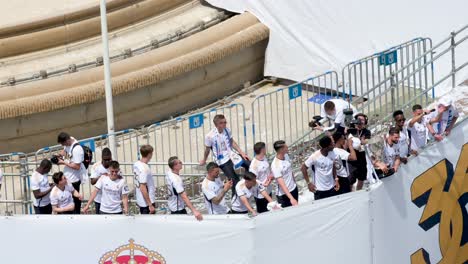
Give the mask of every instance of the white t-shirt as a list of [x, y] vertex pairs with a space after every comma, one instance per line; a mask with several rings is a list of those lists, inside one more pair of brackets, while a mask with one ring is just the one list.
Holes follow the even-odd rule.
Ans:
[[3, 176], [3, 172], [0, 167], [0, 186], [2, 184]]
[[169, 170], [166, 174], [166, 178], [165, 178], [168, 189], [169, 198], [168, 199], [168, 205], [169, 209], [173, 212], [181, 210], [185, 208], [185, 204], [183, 200], [180, 196], [179, 194], [183, 193], [184, 191], [184, 187], [183, 182], [180, 176], [176, 174]]
[[[49, 184], [48, 176], [46, 175], [40, 174], [39, 172], [35, 171], [34, 171], [31, 177], [31, 181], [30, 183], [32, 191], [34, 191], [38, 190], [41, 192], [45, 192], [52, 188]], [[38, 199], [34, 199], [33, 203], [35, 207], [42, 207], [46, 206], [50, 204], [50, 193]]]
[[119, 178], [113, 181], [109, 176], [105, 176], [101, 177], [95, 185], [95, 189], [96, 188], [101, 191], [102, 195], [101, 201], [100, 210], [105, 213], [118, 213], [122, 212], [122, 196], [129, 193], [129, 189], [124, 179], [125, 178]]
[[400, 157], [405, 158], [407, 158], [409, 153], [409, 137], [407, 132], [407, 128], [408, 127], [404, 126], [402, 131], [400, 131], [400, 138], [398, 143], [399, 153]]
[[[433, 126], [437, 134], [441, 134], [445, 132], [446, 128], [450, 126], [452, 122], [454, 117], [459, 117], [459, 114], [456, 108], [452, 106], [450, 106], [447, 111], [445, 111], [442, 115], [441, 119], [438, 123], [434, 123]], [[438, 114], [438, 110], [435, 111], [430, 114], [429, 113], [430, 118], [435, 118]]]
[[[102, 164], [102, 162], [98, 162], [94, 164], [91, 170], [91, 174], [90, 178], [94, 179], [98, 179], [103, 175], [109, 175], [108, 169], [105, 168]], [[95, 202], [100, 203], [102, 203], [101, 202], [102, 193], [100, 189], [96, 195]]]
[[426, 124], [427, 119], [423, 118], [420, 123], [418, 122], [414, 123], [413, 127], [408, 127], [409, 130], [411, 134], [411, 138], [410, 149], [413, 150], [417, 151], [421, 148], [425, 146], [427, 144], [428, 134], [428, 130]]
[[217, 129], [213, 128], [205, 137], [205, 146], [211, 147], [215, 162], [219, 165], [224, 164], [230, 160], [230, 156], [232, 149], [232, 144], [231, 146], [232, 138], [232, 134], [229, 128], [227, 128], [220, 134]]
[[[297, 186], [294, 177], [292, 169], [292, 166], [289, 157], [290, 156], [286, 154], [284, 160], [281, 160], [276, 157], [274, 159], [271, 165], [271, 169], [274, 177], [276, 178], [274, 179], [283, 178], [287, 188], [288, 188], [289, 192], [293, 191]], [[285, 195], [285, 194], [278, 184], [278, 188], [277, 195]]]
[[393, 146], [388, 145], [387, 142], [384, 142], [383, 160], [384, 162], [388, 167], [388, 168], [392, 168], [394, 165], [395, 161], [395, 157], [400, 156], [401, 156], [399, 153], [399, 148], [398, 144], [393, 144]]
[[133, 166], [133, 170], [135, 177], [136, 191], [136, 195], [137, 205], [140, 207], [145, 207], [149, 206], [144, 198], [140, 189], [140, 184], [142, 183], [146, 184], [148, 191], [150, 201], [154, 204], [155, 198], [155, 186], [154, 182], [150, 168], [145, 162], [137, 161]]
[[215, 181], [212, 181], [207, 178], [205, 178], [202, 183], [202, 191], [205, 197], [205, 205], [208, 211], [208, 214], [227, 214], [229, 210], [226, 204], [225, 198], [222, 199], [218, 205], [210, 201], [214, 198], [223, 190], [224, 185], [222, 181], [218, 178], [215, 179]]
[[[84, 153], [83, 149], [76, 140], [74, 140], [71, 146], [68, 146], [64, 147], [65, 152], [67, 153], [70, 160], [69, 161], [70, 163], [81, 164], [80, 166], [80, 170], [75, 170], [70, 168], [66, 166], [64, 167], [63, 172], [64, 175], [70, 183], [74, 183], [82, 180], [85, 173], [86, 174], [87, 173], [86, 169], [83, 163], [84, 159]], [[78, 145], [73, 148], [74, 144], [78, 144]], [[73, 154], [72, 152], [73, 149]]]
[[337, 176], [347, 178], [349, 175], [348, 164], [347, 162], [349, 158], [350, 154], [350, 153], [343, 149], [339, 148], [334, 148], [333, 151], [336, 156], [335, 162], [335, 166], [337, 174]]
[[[271, 174], [270, 163], [269, 165], [268, 161], [266, 157], [262, 160], [258, 160], [257, 158], [252, 159], [251, 163], [249, 167], [249, 171], [253, 173], [257, 176], [257, 180], [263, 184], [267, 181], [268, 178]], [[267, 193], [271, 194], [272, 190], [272, 185], [270, 184], [266, 189]], [[254, 195], [255, 197], [260, 199], [265, 198], [260, 194], [259, 193], [257, 197], [255, 193]]]
[[309, 168], [315, 167], [312, 169], [314, 172], [314, 180], [316, 187], [317, 191], [327, 191], [335, 187], [335, 182], [333, 174], [333, 170], [334, 162], [337, 158], [337, 157], [333, 151], [329, 152], [327, 156], [323, 156], [319, 149], [311, 155], [305, 162], [305, 165]]
[[358, 113], [356, 109], [353, 105], [351, 105], [346, 101], [342, 99], [333, 99], [329, 100], [326, 100], [333, 102], [335, 106], [335, 115], [331, 116], [327, 115], [325, 111], [325, 103], [321, 105], [321, 116], [323, 117], [327, 117], [334, 121], [334, 123], [339, 123], [343, 128], [345, 125], [345, 116], [343, 112], [343, 110], [348, 109], [350, 105], [353, 110], [353, 116], [357, 114]]
[[245, 196], [248, 200], [253, 196], [257, 197], [259, 193], [265, 190], [265, 188], [260, 181], [257, 180], [257, 184], [250, 189], [249, 190], [245, 184], [245, 180], [243, 179], [236, 184], [236, 195], [233, 196], [231, 202], [233, 211], [241, 212], [248, 211], [247, 207], [243, 204], [240, 198], [240, 197]]
[[52, 206], [56, 206], [59, 208], [64, 208], [72, 204], [74, 204], [73, 199], [73, 193], [75, 190], [71, 184], [67, 184], [69, 185], [66, 185], [63, 191], [61, 190], [56, 186], [53, 188], [50, 194], [50, 199]]

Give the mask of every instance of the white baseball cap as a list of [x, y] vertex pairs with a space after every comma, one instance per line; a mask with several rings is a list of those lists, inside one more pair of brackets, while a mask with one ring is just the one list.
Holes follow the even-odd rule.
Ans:
[[442, 97], [444, 98], [440, 98], [438, 104], [441, 105], [446, 106], [444, 107], [449, 107], [453, 103], [452, 99], [447, 97]]

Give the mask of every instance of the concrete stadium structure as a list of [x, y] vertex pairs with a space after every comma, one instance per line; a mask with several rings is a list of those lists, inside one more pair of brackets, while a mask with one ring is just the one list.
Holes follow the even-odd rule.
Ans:
[[[109, 8], [108, 15], [111, 47], [116, 43], [126, 43], [117, 49], [129, 53], [122, 59], [111, 62], [116, 130], [124, 129], [152, 123], [209, 103], [237, 91], [247, 82], [260, 80], [263, 76], [264, 56], [269, 34], [268, 29], [249, 13], [233, 16], [208, 6], [201, 6], [200, 1], [161, 1], [149, 0], [128, 2], [115, 0], [108, 3]], [[0, 28], [0, 55], [4, 68], [0, 74], [5, 82], [0, 88], [0, 124], [3, 128], [0, 134], [0, 147], [3, 152], [23, 151], [30, 152], [44, 146], [55, 144], [56, 134], [63, 129], [80, 138], [106, 133], [106, 126], [103, 69], [99, 62], [100, 46], [99, 19], [96, 4], [83, 2], [83, 7], [72, 10], [63, 10], [63, 14], [46, 15], [31, 22], [25, 22]], [[166, 28], [159, 35], [172, 35], [174, 40], [169, 44], [162, 46], [157, 43], [145, 52], [138, 55], [132, 54], [143, 40], [149, 42], [146, 27], [160, 28], [166, 26], [162, 21], [171, 16], [183, 16], [190, 17], [192, 12], [201, 22], [199, 32], [183, 35], [178, 27]], [[48, 76], [52, 70], [77, 64], [84, 60], [95, 61], [99, 61], [93, 66], [78, 70], [74, 69], [57, 76]], [[20, 83], [20, 77], [30, 73], [23, 71], [30, 68], [34, 78]], [[206, 17], [219, 18], [217, 23], [209, 27], [205, 21]]]

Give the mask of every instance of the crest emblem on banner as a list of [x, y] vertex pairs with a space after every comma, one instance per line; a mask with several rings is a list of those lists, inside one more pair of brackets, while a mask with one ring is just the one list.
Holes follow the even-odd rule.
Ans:
[[158, 252], [150, 250], [145, 247], [141, 245], [135, 244], [133, 239], [130, 239], [128, 244], [118, 247], [114, 251], [110, 251], [104, 254], [100, 259], [99, 264], [166, 264], [165, 259]]
[[[427, 231], [439, 224], [439, 245], [442, 258], [438, 263], [457, 264], [467, 263], [468, 257], [468, 166], [468, 144], [465, 144], [462, 148], [455, 170], [452, 163], [446, 159], [439, 162], [414, 180], [411, 187], [411, 197], [414, 204], [419, 207], [425, 206], [424, 210], [419, 222], [419, 226], [426, 231]], [[430, 264], [429, 253], [423, 247], [411, 255], [411, 264]]]

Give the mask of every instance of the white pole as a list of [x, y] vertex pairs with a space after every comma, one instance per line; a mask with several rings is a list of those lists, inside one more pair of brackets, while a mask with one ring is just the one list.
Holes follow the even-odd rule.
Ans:
[[117, 155], [115, 137], [114, 123], [113, 102], [112, 94], [111, 77], [109, 55], [108, 38], [106, 10], [106, 0], [100, 0], [100, 6], [101, 28], [103, 47], [103, 62], [104, 66], [105, 88], [106, 105], [107, 123], [109, 139], [109, 147], [112, 152], [113, 159], [117, 159]]

